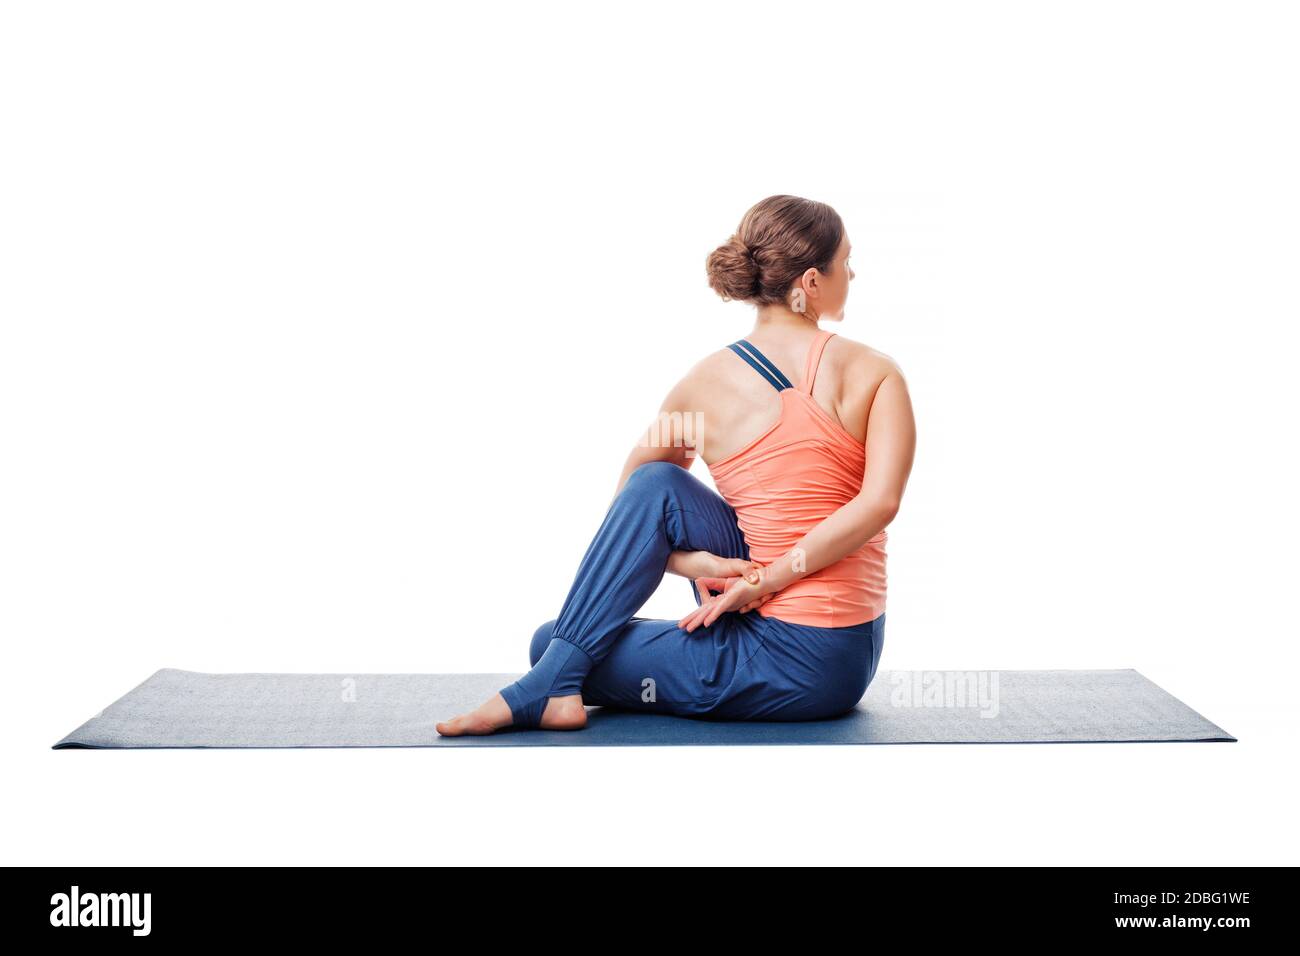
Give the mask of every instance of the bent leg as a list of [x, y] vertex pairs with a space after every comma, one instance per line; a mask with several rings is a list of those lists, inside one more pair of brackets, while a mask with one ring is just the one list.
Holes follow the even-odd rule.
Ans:
[[511, 712], [515, 726], [538, 726], [548, 698], [581, 694], [586, 676], [607, 658], [634, 617], [660, 584], [670, 555], [674, 550], [706, 550], [723, 557], [745, 558], [749, 554], [732, 508], [715, 492], [679, 465], [653, 461], [635, 470], [609, 508], [580, 565], [566, 600], [550, 630], [551, 638], [529, 672], [500, 692]]

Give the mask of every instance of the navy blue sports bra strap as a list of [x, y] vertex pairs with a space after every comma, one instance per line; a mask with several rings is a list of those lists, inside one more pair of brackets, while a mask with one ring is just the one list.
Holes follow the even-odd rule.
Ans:
[[745, 349], [767, 369], [781, 384], [782, 388], [793, 388], [792, 384], [776, 365], [768, 359], [751, 343], [746, 340], [740, 340], [738, 344]]
[[768, 371], [755, 360], [737, 344], [732, 344], [727, 346], [754, 369], [778, 391], [784, 390], [782, 384]]
[[793, 388], [792, 384], [782, 372], [755, 347], [745, 339], [727, 346], [743, 359], [779, 391], [788, 388]]

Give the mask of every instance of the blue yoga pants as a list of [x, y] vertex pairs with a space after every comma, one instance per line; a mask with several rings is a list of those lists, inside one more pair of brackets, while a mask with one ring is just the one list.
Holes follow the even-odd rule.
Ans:
[[637, 613], [661, 583], [671, 551], [700, 549], [724, 557], [749, 558], [733, 509], [715, 492], [681, 466], [654, 461], [636, 468], [612, 503], [585, 554], [559, 616], [536, 629], [530, 648], [531, 671], [502, 691], [518, 726], [536, 726], [548, 697], [581, 693], [585, 704], [721, 720], [801, 720], [825, 718], [850, 710], [858, 703], [875, 674], [883, 646], [885, 614], [858, 626], [827, 628], [790, 623], [751, 612], [722, 614], [711, 626], [686, 633], [675, 621], [637, 617]]

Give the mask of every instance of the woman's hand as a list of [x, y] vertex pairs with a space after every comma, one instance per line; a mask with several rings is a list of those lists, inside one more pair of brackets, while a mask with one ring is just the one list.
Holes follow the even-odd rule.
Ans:
[[[700, 627], [709, 627], [721, 614], [731, 611], [745, 612], [766, 602], [774, 592], [769, 590], [760, 569], [756, 568], [746, 572], [743, 576], [715, 580], [716, 584], [708, 585], [717, 591], [720, 584], [722, 593], [703, 600], [701, 606], [680, 620], [678, 625], [689, 633]], [[706, 591], [700, 590], [702, 597]]]
[[775, 592], [770, 592], [762, 595], [762, 596], [739, 609], [740, 613], [746, 613], [761, 606], [775, 596]]
[[[670, 554], [667, 570], [672, 573], [692, 578], [701, 604], [706, 604], [713, 599], [710, 591], [725, 592], [732, 582], [739, 580], [745, 575], [757, 570], [760, 566], [749, 560], [724, 558], [705, 551], [675, 551]], [[766, 594], [741, 608], [740, 612], [746, 612], [766, 602], [772, 595]]]
[[[706, 551], [675, 551], [670, 554], [666, 569], [670, 573], [694, 579], [722, 579], [739, 577], [759, 567], [752, 562], [742, 559], [723, 558]], [[702, 598], [708, 598], [707, 593], [701, 591]]]

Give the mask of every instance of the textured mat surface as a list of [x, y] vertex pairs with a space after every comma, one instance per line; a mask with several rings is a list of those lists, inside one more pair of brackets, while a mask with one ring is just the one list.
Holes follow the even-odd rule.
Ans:
[[1071, 671], [880, 671], [855, 711], [831, 720], [800, 723], [730, 723], [592, 708], [587, 729], [577, 732], [507, 731], [488, 737], [439, 738], [434, 723], [473, 707], [517, 677], [513, 674], [211, 674], [164, 668], [55, 744], [55, 749], [535, 746], [633, 746], [694, 745], [1231, 741], [1235, 738], [1132, 669]]

